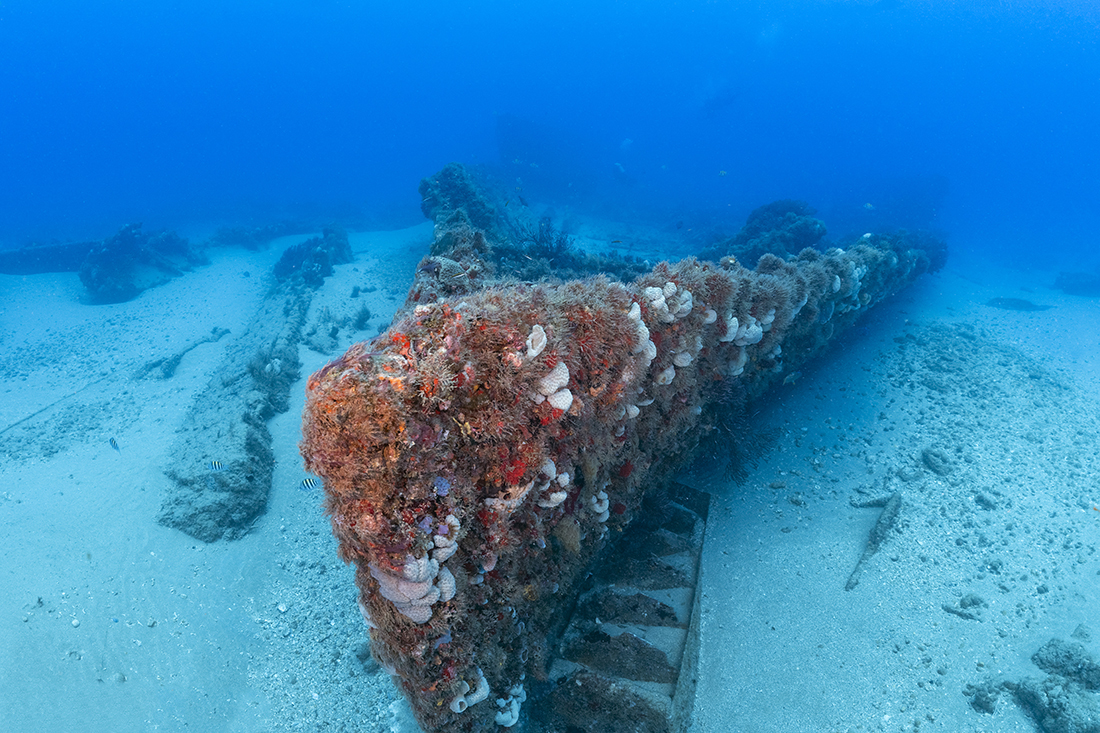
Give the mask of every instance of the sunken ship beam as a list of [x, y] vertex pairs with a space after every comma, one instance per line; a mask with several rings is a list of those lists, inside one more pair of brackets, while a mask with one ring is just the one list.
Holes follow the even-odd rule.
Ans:
[[394, 675], [423, 729], [435, 731], [497, 731], [524, 716], [524, 700], [545, 683], [559, 621], [593, 562], [638, 513], [647, 487], [658, 485], [696, 444], [709, 407], [754, 400], [803, 365], [866, 310], [930, 268], [926, 253], [866, 239], [848, 250], [808, 251], [786, 260], [766, 254], [753, 271], [728, 258], [719, 264], [691, 260], [661, 264], [629, 285], [599, 277], [562, 283], [496, 287], [412, 308], [375, 340], [357, 345], [309, 379], [302, 451], [308, 469], [324, 479], [327, 509], [343, 560], [355, 564], [360, 607], [369, 625], [374, 656]]

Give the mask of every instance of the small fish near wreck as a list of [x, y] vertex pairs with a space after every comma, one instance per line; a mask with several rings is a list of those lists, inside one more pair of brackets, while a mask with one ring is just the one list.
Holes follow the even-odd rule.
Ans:
[[209, 469], [214, 472], [220, 471], [223, 469], [223, 465], [220, 461], [216, 460], [212, 460], [209, 464]]
[[110, 447], [120, 454], [121, 454], [121, 450], [115, 438], [111, 437], [109, 440]]

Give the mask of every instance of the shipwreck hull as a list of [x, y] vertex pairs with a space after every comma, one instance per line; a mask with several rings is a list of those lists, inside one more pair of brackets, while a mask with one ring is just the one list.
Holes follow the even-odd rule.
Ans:
[[[377, 339], [357, 345], [309, 379], [302, 451], [308, 469], [324, 479], [327, 508], [342, 559], [355, 564], [361, 609], [369, 625], [374, 656], [394, 675], [423, 729], [435, 731], [496, 731], [526, 715], [528, 694], [553, 702], [562, 689], [550, 679], [553, 660], [561, 655], [563, 633], [595, 564], [641, 512], [644, 498], [690, 456], [714, 408], [738, 410], [796, 371], [869, 308], [930, 268], [926, 253], [869, 238], [848, 250], [806, 251], [788, 260], [766, 255], [752, 271], [734, 261], [661, 263], [629, 285], [599, 278], [550, 284], [493, 287], [412, 307]], [[600, 679], [581, 669], [574, 683]]]

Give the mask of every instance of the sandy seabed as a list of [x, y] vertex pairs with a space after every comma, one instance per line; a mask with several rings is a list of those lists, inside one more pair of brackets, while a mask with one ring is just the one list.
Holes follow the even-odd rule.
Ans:
[[[703, 562], [699, 684], [694, 731], [1035, 731], [1037, 727], [1003, 691], [990, 713], [973, 709], [966, 687], [1029, 680], [1042, 684], [1047, 676], [1031, 659], [1051, 638], [1082, 645], [1094, 660], [1100, 655], [1100, 333], [1100, 303], [1050, 292], [1019, 272], [992, 272], [986, 267], [980, 281], [953, 270], [928, 278], [870, 313], [792, 388], [782, 389], [757, 418], [779, 436], [774, 449], [743, 484], [715, 487]], [[876, 554], [865, 561], [855, 587], [845, 590], [883, 508], [854, 506], [899, 494], [902, 506]], [[1035, 312], [1005, 311], [984, 304], [994, 297], [1016, 297], [1055, 307]], [[1074, 716], [1100, 712], [1100, 695], [1088, 693]]]
[[[795, 383], [780, 388], [752, 420], [775, 435], [774, 446], [742, 484], [717, 480], [700, 469], [694, 483], [713, 495], [701, 580], [700, 669], [694, 731], [1032, 731], [1035, 724], [1004, 694], [989, 714], [973, 710], [962, 690], [992, 679], [1043, 678], [1030, 657], [1052, 637], [1083, 645], [1096, 658], [1100, 647], [1100, 302], [1046, 290], [1054, 275], [949, 266], [872, 312]], [[154, 523], [168, 483], [163, 474], [176, 429], [231, 343], [261, 304], [275, 259], [297, 236], [263, 251], [215, 250], [212, 264], [118, 306], [86, 306], [75, 273], [0, 278], [0, 574], [0, 717], [5, 731], [388, 731], [396, 692], [387, 675], [372, 662], [350, 570], [338, 560], [318, 490], [303, 490], [298, 443], [305, 377], [351, 344], [324, 355], [301, 346], [303, 380], [293, 389], [290, 410], [270, 421], [277, 463], [267, 512], [244, 540], [206, 544]], [[343, 300], [356, 285], [374, 316], [358, 340], [378, 333], [402, 301], [432, 234], [428, 224], [406, 230], [350, 235], [357, 262], [339, 267], [313, 299], [312, 315]], [[844, 590], [882, 510], [853, 506], [898, 493], [902, 502], [895, 523], [851, 590]], [[230, 336], [193, 347], [168, 379], [142, 368], [204, 340], [214, 328], [229, 328]], [[1055, 307], [1037, 312], [1006, 311], [983, 305], [992, 297], [1020, 297]]]

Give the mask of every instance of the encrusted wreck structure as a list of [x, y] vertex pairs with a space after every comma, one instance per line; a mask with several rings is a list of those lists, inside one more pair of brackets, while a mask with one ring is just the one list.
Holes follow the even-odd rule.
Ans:
[[[385, 333], [352, 349], [309, 379], [302, 451], [308, 469], [325, 479], [326, 503], [342, 559], [355, 565], [360, 604], [377, 658], [395, 677], [425, 731], [493, 731], [513, 725], [525, 714], [527, 695], [549, 697], [563, 681], [547, 681], [566, 614], [594, 563], [639, 515], [646, 492], [668, 480], [711, 423], [713, 410], [740, 409], [800, 367], [868, 309], [931, 268], [927, 251], [893, 247], [889, 239], [869, 236], [847, 249], [805, 250], [788, 260], [765, 254], [751, 270], [735, 260], [661, 262], [630, 283], [599, 276], [563, 282], [491, 284], [493, 240], [502, 237], [483, 210], [477, 227], [458, 205], [441, 207], [426, 195], [437, 222], [436, 238], [462, 245], [425, 260], [405, 309]], [[457, 287], [475, 274], [485, 278], [475, 286]]]

